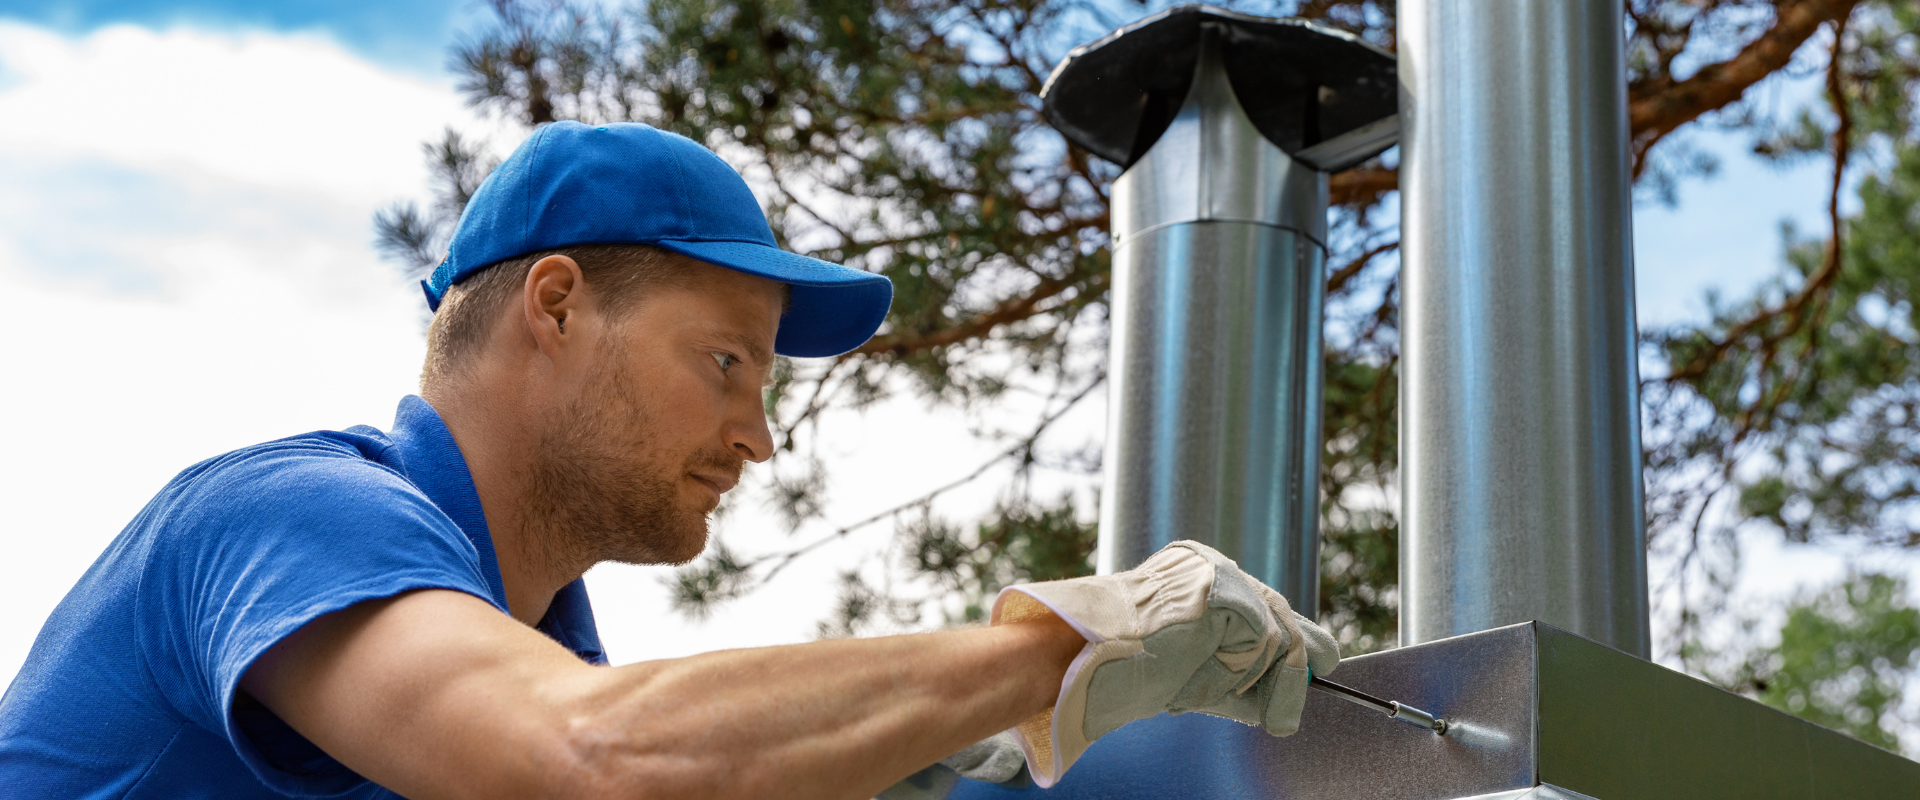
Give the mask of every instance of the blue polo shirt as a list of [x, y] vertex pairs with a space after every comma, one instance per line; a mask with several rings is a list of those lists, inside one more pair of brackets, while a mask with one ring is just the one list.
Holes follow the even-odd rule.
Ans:
[[[273, 798], [289, 796], [395, 797], [326, 755], [238, 688], [244, 670], [272, 645], [321, 615], [364, 601], [429, 587], [468, 592], [507, 612], [505, 593], [481, 506], [465, 462], [442, 419], [425, 401], [411, 395], [401, 402], [391, 433], [367, 427], [316, 432], [244, 448], [195, 465], [172, 480], [109, 546], [48, 618], [24, 666], [0, 701], [0, 795], [9, 798]], [[559, 592], [539, 629], [590, 662], [605, 663], [584, 585], [577, 581]]]

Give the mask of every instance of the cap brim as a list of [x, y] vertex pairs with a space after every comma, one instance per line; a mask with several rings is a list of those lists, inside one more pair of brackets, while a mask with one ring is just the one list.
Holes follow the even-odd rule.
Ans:
[[706, 262], [791, 285], [791, 304], [782, 319], [775, 343], [775, 352], [790, 357], [831, 357], [854, 350], [869, 340], [887, 316], [893, 293], [892, 283], [883, 276], [792, 253], [757, 242], [661, 240], [651, 244]]

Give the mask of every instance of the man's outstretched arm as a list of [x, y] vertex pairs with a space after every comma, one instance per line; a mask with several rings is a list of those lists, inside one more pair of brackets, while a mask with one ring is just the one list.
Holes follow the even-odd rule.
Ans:
[[1055, 702], [1065, 670], [1087, 641], [1059, 619], [937, 633], [725, 651], [614, 668], [588, 666], [554, 642], [467, 593], [426, 589], [362, 604], [317, 620], [273, 648], [246, 673], [241, 687], [305, 736], [354, 771], [409, 798], [569, 797], [674, 798], [866, 798], [928, 764], [1048, 708]]

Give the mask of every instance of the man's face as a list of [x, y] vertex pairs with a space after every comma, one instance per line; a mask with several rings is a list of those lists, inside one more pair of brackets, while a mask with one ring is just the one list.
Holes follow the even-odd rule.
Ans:
[[706, 546], [708, 516], [739, 479], [744, 461], [766, 461], [772, 449], [761, 394], [772, 367], [772, 349], [783, 304], [781, 284], [684, 258], [681, 268], [689, 272], [684, 285], [644, 288], [637, 303], [606, 320], [591, 372], [544, 436], [533, 482], [537, 515], [564, 529], [572, 544], [588, 548], [589, 558], [633, 563], [685, 563]]

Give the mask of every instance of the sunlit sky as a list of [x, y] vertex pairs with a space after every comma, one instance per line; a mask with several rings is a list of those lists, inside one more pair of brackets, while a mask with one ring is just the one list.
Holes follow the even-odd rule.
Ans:
[[[189, 464], [236, 447], [313, 429], [389, 423], [396, 400], [414, 390], [423, 344], [420, 294], [373, 254], [369, 219], [375, 208], [425, 194], [419, 145], [448, 125], [482, 134], [503, 154], [520, 133], [465, 110], [443, 66], [447, 45], [486, 16], [477, 2], [18, 2], [0, 0], [0, 295], [4, 413], [10, 430], [0, 476], [0, 684], [11, 680], [47, 614], [102, 548], [169, 477]], [[1675, 208], [1645, 204], [1635, 214], [1639, 309], [1643, 323], [1698, 318], [1709, 288], [1737, 295], [1776, 269], [1782, 218], [1820, 231], [1823, 178], [1817, 164], [1781, 171], [1751, 161], [1734, 138], [1701, 138], [1724, 162], [1719, 176], [1686, 184]], [[588, 575], [603, 633], [616, 663], [732, 646], [807, 640], [831, 603], [839, 570], [883, 554], [884, 526], [820, 551], [769, 589], [696, 624], [669, 613], [657, 568], [607, 567]], [[967, 420], [953, 411], [928, 412], [910, 398], [830, 419], [823, 431], [834, 490], [825, 525], [859, 519], [968, 472], [991, 451], [966, 436]], [[1841, 559], [1757, 541], [1750, 562], [1749, 595], [1774, 599], [1841, 573]], [[747, 504], [722, 524], [727, 540], [749, 551], [781, 545], [783, 534], [759, 507]], [[943, 508], [963, 517], [992, 500], [984, 487], [950, 497]], [[1069, 426], [1069, 435], [1095, 436], [1104, 410], [1096, 403]]]

